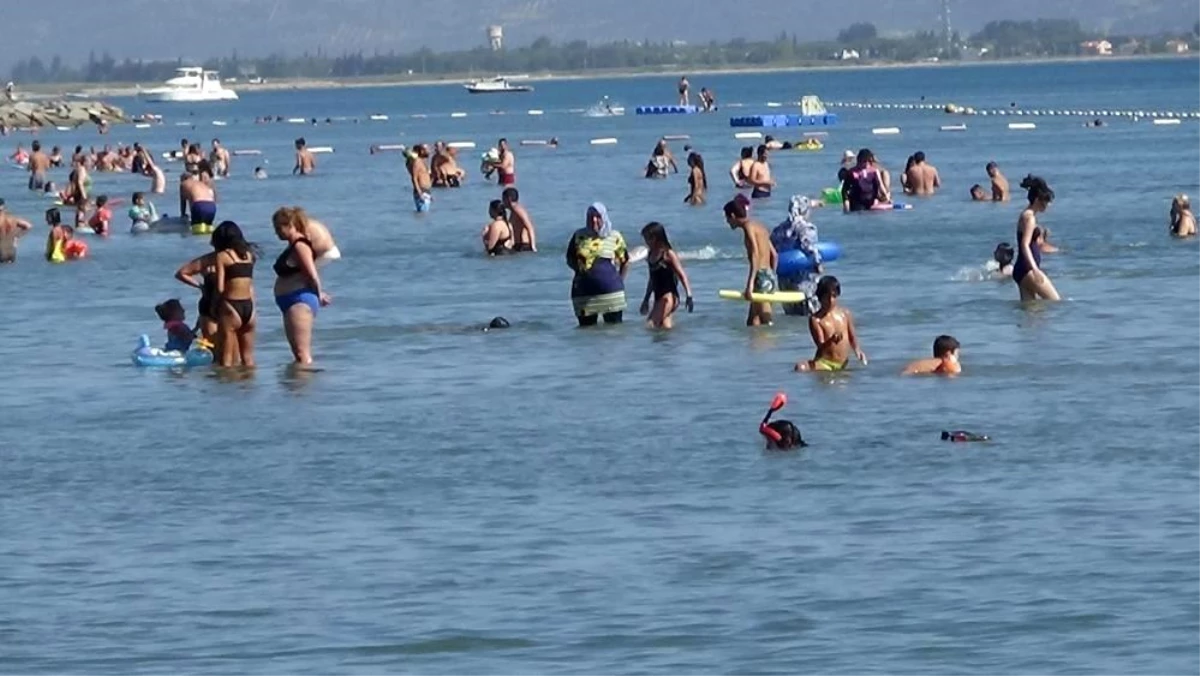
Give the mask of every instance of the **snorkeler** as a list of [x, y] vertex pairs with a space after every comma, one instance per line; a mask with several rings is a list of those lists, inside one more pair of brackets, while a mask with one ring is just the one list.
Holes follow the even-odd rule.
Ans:
[[759, 431], [765, 437], [768, 450], [787, 450], [807, 446], [802, 437], [800, 431], [791, 421], [785, 420], [771, 421], [772, 415], [786, 406], [787, 398], [785, 394], [781, 392], [775, 395], [769, 408], [760, 424]]

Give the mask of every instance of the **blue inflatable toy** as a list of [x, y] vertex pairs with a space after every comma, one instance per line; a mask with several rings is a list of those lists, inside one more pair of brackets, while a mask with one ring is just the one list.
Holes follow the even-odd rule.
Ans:
[[[812, 272], [815, 267], [812, 260], [803, 252], [797, 249], [784, 250], [778, 254], [777, 274], [780, 278], [791, 277], [806, 273]], [[821, 255], [823, 263], [835, 261], [840, 257], [840, 245], [827, 241], [820, 241], [817, 245], [817, 249]]]
[[176, 350], [170, 351], [151, 346], [148, 336], [142, 335], [139, 340], [139, 344], [132, 354], [132, 362], [139, 367], [194, 367], [211, 365], [213, 361], [213, 353], [203, 347], [193, 347], [186, 352], [181, 352]]

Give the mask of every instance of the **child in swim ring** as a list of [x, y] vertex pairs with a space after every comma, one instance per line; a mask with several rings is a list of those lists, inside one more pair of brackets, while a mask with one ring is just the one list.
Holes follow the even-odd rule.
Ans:
[[132, 222], [131, 229], [132, 232], [144, 232], [149, 230], [152, 224], [158, 220], [157, 212], [153, 204], [145, 199], [144, 193], [136, 192], [132, 196], [132, 200], [133, 204], [130, 208], [128, 214]]
[[186, 312], [179, 300], [174, 298], [163, 302], [155, 307], [155, 312], [164, 323], [164, 328], [167, 332], [167, 342], [163, 350], [186, 352], [195, 338], [195, 332], [185, 324]]
[[933, 343], [933, 358], [916, 360], [907, 365], [901, 374], [906, 375], [925, 375], [930, 374], [951, 376], [960, 374], [962, 370], [959, 360], [960, 343], [953, 337], [948, 335], [939, 335]]

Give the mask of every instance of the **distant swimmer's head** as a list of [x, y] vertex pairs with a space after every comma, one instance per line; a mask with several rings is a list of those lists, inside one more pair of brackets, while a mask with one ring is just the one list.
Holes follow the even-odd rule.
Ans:
[[62, 222], [60, 209], [56, 208], [49, 208], [45, 213], [45, 218], [48, 225], [52, 227], [59, 226]]
[[768, 146], [765, 144], [760, 144], [757, 148], [757, 157], [758, 161], [766, 162], [768, 156]]
[[519, 193], [517, 189], [512, 187], [508, 187], [502, 193], [501, 198], [504, 204], [508, 206], [519, 202]]
[[741, 159], [752, 159], [754, 154], [754, 148], [751, 146], [746, 146], [741, 149], [740, 154]]
[[179, 299], [173, 298], [155, 306], [155, 311], [159, 318], [164, 322], [182, 321], [186, 317], [186, 312]]
[[926, 154], [922, 151], [918, 151], [912, 155], [913, 164], [923, 164], [926, 160]]
[[485, 332], [491, 330], [505, 329], [510, 328], [510, 322], [505, 318], [501, 316], [497, 316], [492, 319], [487, 326], [483, 329]]
[[960, 344], [954, 337], [947, 335], [939, 335], [935, 340], [933, 344], [933, 357], [940, 359], [950, 359], [957, 360], [960, 348]]
[[40, 141], [34, 140], [31, 145], [32, 152], [38, 152], [41, 150], [41, 146]]
[[108, 202], [108, 195], [101, 195], [96, 198], [96, 204], [97, 208], [102, 208], [106, 206]]
[[833, 276], [826, 276], [821, 278], [816, 287], [816, 296], [822, 305], [826, 305], [834, 299], [840, 297], [841, 289], [839, 280]]
[[858, 165], [863, 166], [875, 162], [876, 159], [871, 149], [863, 148], [858, 151], [856, 158]]
[[494, 220], [506, 220], [507, 210], [505, 204], [502, 200], [493, 200], [489, 203], [488, 212], [490, 217]]
[[306, 146], [306, 139], [303, 137], [295, 139], [294, 144], [295, 148], [298, 150], [304, 149]]
[[970, 189], [970, 195], [973, 201], [989, 201], [990, 199], [982, 186], [978, 184], [974, 184]]
[[999, 168], [996, 162], [992, 161], [987, 163], [985, 167], [986, 172], [989, 177], [995, 177], [999, 171]]
[[1001, 242], [995, 248], [993, 254], [993, 259], [1003, 268], [1013, 263], [1015, 256], [1015, 250], [1008, 242]]
[[698, 168], [702, 171], [704, 171], [704, 161], [702, 157], [699, 153], [693, 152], [688, 155], [687, 161], [688, 167]]
[[725, 204], [723, 209], [726, 221], [731, 229], [743, 224], [748, 218], [747, 206], [735, 198]]
[[1173, 212], [1180, 212], [1186, 210], [1190, 210], [1190, 199], [1187, 194], [1181, 193], [1173, 197], [1172, 208]]
[[842, 160], [843, 164], [846, 164], [854, 161], [856, 157], [854, 151], [848, 149], [843, 152]]
[[255, 168], [254, 173], [254, 177], [257, 179], [262, 179], [267, 177], [267, 173], [263, 167], [260, 166]]
[[131, 200], [133, 204], [138, 205], [143, 205], [145, 198], [143, 192], [136, 192], [132, 194]]
[[664, 225], [656, 221], [649, 223], [642, 228], [641, 234], [646, 245], [650, 248], [654, 248], [659, 247], [669, 251], [672, 247], [670, 242]]
[[1043, 178], [1029, 174], [1020, 182], [1020, 187], [1027, 190], [1027, 198], [1030, 206], [1039, 211], [1043, 211], [1054, 200], [1055, 195]]

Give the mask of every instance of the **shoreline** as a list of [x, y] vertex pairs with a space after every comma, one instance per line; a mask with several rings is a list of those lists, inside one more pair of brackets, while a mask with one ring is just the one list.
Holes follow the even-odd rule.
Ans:
[[[873, 62], [813, 62], [791, 65], [765, 66], [735, 66], [724, 68], [706, 68], [686, 71], [689, 77], [712, 75], [751, 75], [842, 70], [850, 71], [930, 68], [981, 67], [1048, 64], [1180, 60], [1200, 58], [1198, 53], [1181, 54], [1047, 57], [997, 59], [965, 61]], [[459, 85], [482, 76], [471, 72], [433, 77], [428, 76], [408, 78], [394, 75], [353, 78], [302, 78], [275, 80], [259, 84], [229, 83], [229, 87], [240, 93], [279, 91], [299, 91]], [[156, 82], [140, 87], [140, 83], [55, 83], [19, 86], [18, 100], [41, 100], [63, 98], [75, 98], [136, 97], [141, 89], [159, 86]], [[674, 76], [682, 72], [679, 68], [665, 67], [652, 69], [542, 73], [530, 74], [526, 80], [532, 82], [575, 81], [613, 79], [629, 79]]]

